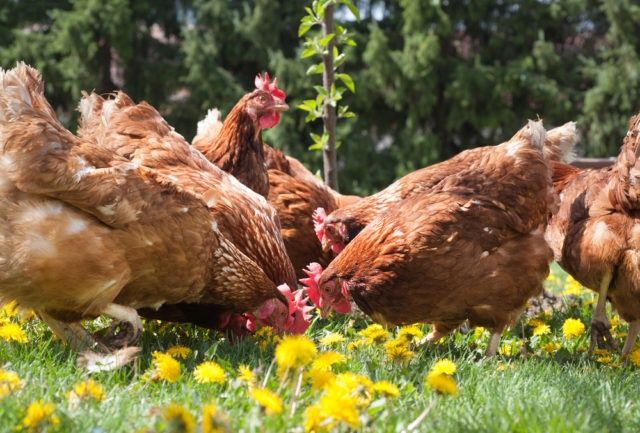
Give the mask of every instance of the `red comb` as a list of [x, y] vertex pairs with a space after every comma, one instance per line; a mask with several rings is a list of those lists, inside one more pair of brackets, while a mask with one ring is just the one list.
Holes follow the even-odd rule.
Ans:
[[292, 292], [287, 284], [283, 284], [277, 287], [280, 291], [287, 299], [289, 303], [289, 312], [290, 316], [287, 323], [286, 328], [289, 332], [296, 334], [303, 334], [309, 326], [311, 319], [311, 312], [314, 308], [308, 305], [308, 299], [302, 289], [297, 290]]
[[255, 85], [256, 89], [257, 89], [269, 92], [274, 98], [279, 101], [284, 102], [286, 96], [285, 92], [277, 87], [277, 80], [275, 77], [272, 83], [268, 72], [265, 72], [264, 77], [259, 73], [255, 78]]
[[307, 294], [311, 302], [317, 307], [321, 307], [321, 300], [319, 288], [318, 283], [323, 270], [322, 266], [318, 263], [313, 262], [308, 265], [303, 271], [307, 274], [308, 278], [303, 278], [299, 280], [300, 282], [306, 289]]
[[312, 217], [314, 224], [314, 231], [318, 239], [321, 243], [325, 241], [325, 229], [324, 225], [327, 215], [325, 209], [319, 206], [313, 213]]

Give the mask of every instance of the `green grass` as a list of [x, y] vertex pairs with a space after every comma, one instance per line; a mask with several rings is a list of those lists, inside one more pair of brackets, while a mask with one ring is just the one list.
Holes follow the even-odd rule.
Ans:
[[[552, 327], [552, 335], [532, 338], [531, 327], [521, 322], [503, 338], [503, 345], [514, 347], [513, 356], [500, 355], [490, 361], [482, 357], [488, 337], [487, 332], [477, 339], [472, 332], [456, 332], [438, 345], [414, 348], [416, 355], [406, 367], [387, 361], [382, 345], [364, 345], [349, 351], [344, 342], [333, 349], [347, 354], [347, 363], [333, 368], [336, 372], [351, 371], [369, 376], [374, 381], [387, 380], [399, 386], [401, 394], [398, 398], [373, 398], [370, 405], [361, 411], [359, 431], [382, 432], [400, 432], [429, 405], [433, 406], [417, 431], [444, 432], [640, 432], [640, 371], [632, 366], [619, 366], [616, 354], [611, 365], [598, 362], [584, 352], [588, 342], [587, 334], [567, 342], [562, 336], [562, 322], [570, 316], [589, 324], [592, 294], [587, 292], [577, 296], [562, 296], [543, 319]], [[53, 339], [43, 325], [34, 320], [23, 324], [31, 341], [26, 344], [0, 342], [0, 366], [18, 373], [24, 384], [23, 388], [0, 400], [0, 432], [12, 432], [21, 423], [29, 402], [39, 399], [55, 403], [61, 432], [131, 432], [144, 428], [162, 428], [159, 413], [169, 403], [178, 402], [194, 413], [198, 432], [202, 405], [214, 401], [229, 418], [233, 432], [302, 432], [305, 407], [318, 400], [319, 393], [304, 385], [299, 401], [300, 407], [293, 416], [288, 415], [293, 383], [287, 383], [279, 393], [285, 402], [283, 414], [267, 416], [249, 396], [245, 386], [235, 379], [238, 365], [246, 364], [256, 370], [260, 382], [273, 358], [273, 346], [261, 352], [254, 337], [232, 345], [219, 335], [189, 326], [162, 326], [156, 323], [146, 324], [142, 356], [132, 365], [115, 372], [98, 373], [92, 377], [105, 388], [105, 399], [100, 402], [82, 401], [78, 407], [69, 404], [67, 395], [74, 384], [85, 379], [86, 375], [75, 367], [76, 355]], [[176, 344], [189, 346], [194, 353], [182, 363], [182, 377], [174, 383], [145, 380], [153, 351], [162, 351]], [[451, 358], [459, 366], [455, 376], [460, 393], [455, 397], [438, 395], [423, 386], [424, 376], [436, 359]], [[329, 330], [344, 333], [349, 342], [359, 338], [357, 332], [369, 323], [362, 318], [344, 317], [315, 322], [307, 334], [316, 341]], [[194, 367], [203, 360], [214, 360], [226, 368], [228, 380], [224, 385], [197, 384], [192, 375]], [[555, 267], [556, 282], [548, 282], [549, 289], [559, 294], [565, 284], [565, 276]], [[553, 356], [543, 352], [540, 347], [552, 339], [563, 346]], [[526, 336], [527, 355], [516, 350], [523, 332]], [[270, 376], [268, 388], [275, 391], [280, 384], [276, 373]], [[624, 332], [627, 325], [621, 324], [616, 331]], [[337, 431], [348, 431], [344, 425]]]

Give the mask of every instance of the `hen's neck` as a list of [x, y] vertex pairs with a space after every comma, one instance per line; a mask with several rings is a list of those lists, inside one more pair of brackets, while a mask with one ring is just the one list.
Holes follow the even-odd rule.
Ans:
[[245, 111], [244, 104], [239, 103], [232, 110], [227, 117], [218, 135], [213, 141], [203, 152], [207, 159], [223, 170], [231, 174], [248, 187], [261, 195], [266, 195], [268, 188], [268, 180], [265, 166], [263, 144], [260, 131], [256, 129], [254, 121]]
[[218, 135], [204, 152], [209, 160], [224, 170], [232, 173], [244, 155], [250, 152], [255, 153], [263, 154], [261, 135], [256, 130], [253, 119], [244, 111], [243, 106], [236, 105], [228, 115]]

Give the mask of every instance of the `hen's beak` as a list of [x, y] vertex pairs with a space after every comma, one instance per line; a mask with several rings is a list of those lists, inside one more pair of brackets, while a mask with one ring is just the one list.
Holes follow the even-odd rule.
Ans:
[[320, 308], [321, 317], [324, 318], [325, 318], [330, 314], [331, 310], [331, 306], [329, 305], [325, 305], [321, 307]]
[[324, 236], [321, 242], [322, 250], [323, 252], [327, 252], [331, 250], [331, 245], [327, 237], [328, 236]]
[[272, 110], [278, 112], [284, 112], [288, 110], [289, 108], [288, 104], [287, 104], [283, 102], [277, 102], [272, 106]]

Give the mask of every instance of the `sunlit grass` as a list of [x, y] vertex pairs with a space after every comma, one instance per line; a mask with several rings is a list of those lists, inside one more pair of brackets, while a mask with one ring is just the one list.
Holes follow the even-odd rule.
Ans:
[[[233, 344], [218, 334], [189, 326], [172, 326], [154, 322], [146, 324], [141, 357], [133, 364], [119, 371], [99, 373], [91, 377], [96, 383], [84, 388], [100, 386], [99, 398], [74, 398], [73, 388], [87, 381], [87, 375], [75, 367], [76, 355], [61, 345], [39, 321], [3, 316], [0, 323], [18, 323], [28, 337], [27, 343], [0, 341], [0, 368], [18, 374], [21, 385], [10, 388], [0, 402], [0, 431], [9, 432], [24, 424], [28, 406], [35, 401], [55, 404], [54, 414], [59, 423], [43, 421], [43, 431], [80, 432], [104, 432], [165, 431], [193, 418], [196, 432], [202, 431], [203, 407], [211, 421], [230, 426], [228, 431], [259, 432], [303, 431], [313, 427], [313, 415], [318, 417], [320, 425], [339, 431], [401, 432], [428, 408], [416, 431], [443, 432], [567, 432], [640, 431], [640, 369], [620, 364], [618, 354], [600, 352], [589, 358], [586, 352], [593, 294], [579, 287], [555, 267], [553, 276], [545, 285], [558, 298], [545, 300], [503, 337], [499, 355], [490, 361], [482, 358], [489, 336], [487, 331], [464, 329], [431, 346], [419, 346], [416, 338], [429, 331], [427, 324], [407, 330], [367, 328], [372, 322], [360, 316], [316, 319], [307, 333], [318, 354], [332, 352], [319, 359], [307, 343], [296, 341], [280, 347], [280, 366], [272, 363], [279, 338], [264, 333]], [[165, 353], [170, 350], [181, 368], [174, 382], [152, 377], [153, 352]], [[434, 381], [431, 388], [424, 380], [437, 360], [450, 359], [457, 367], [451, 376], [458, 395], [446, 394], [446, 383]], [[562, 329], [568, 318], [579, 321], [588, 328], [582, 333], [574, 326], [567, 336]], [[613, 317], [614, 334], [622, 344], [627, 325]], [[405, 347], [409, 355], [393, 357], [393, 345]], [[217, 364], [207, 364], [194, 374], [198, 366], [210, 360]]]

